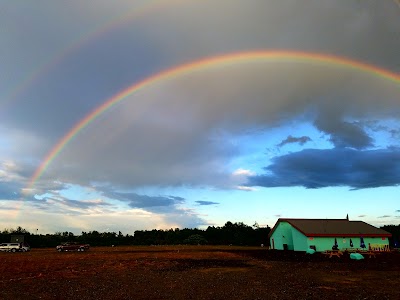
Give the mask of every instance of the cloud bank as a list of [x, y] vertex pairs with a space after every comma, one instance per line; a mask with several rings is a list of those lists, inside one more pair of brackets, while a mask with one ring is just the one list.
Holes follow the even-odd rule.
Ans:
[[249, 177], [248, 186], [277, 187], [301, 186], [311, 189], [339, 186], [347, 186], [354, 189], [373, 188], [385, 186], [396, 186], [400, 184], [400, 149], [390, 149], [370, 150], [360, 151], [353, 149], [334, 148], [325, 150], [309, 149], [277, 157], [272, 160], [272, 164], [264, 168], [269, 173]]

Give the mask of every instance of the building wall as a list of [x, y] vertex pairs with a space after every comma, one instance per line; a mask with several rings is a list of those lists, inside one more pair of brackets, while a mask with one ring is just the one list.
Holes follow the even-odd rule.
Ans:
[[[385, 248], [390, 249], [389, 246], [389, 240], [388, 238], [384, 238], [378, 237], [380, 238], [364, 238], [364, 241], [368, 250], [368, 248], [369, 244], [372, 247], [380, 246], [382, 248], [387, 247]], [[355, 246], [359, 247], [359, 243], [358, 242]], [[354, 245], [354, 240], [353, 243]]]
[[[316, 245], [316, 251], [332, 250], [332, 246], [334, 245], [334, 241], [335, 237], [307, 237], [308, 249], [312, 245]], [[336, 237], [339, 250], [352, 249], [350, 248], [357, 249], [361, 249], [360, 244], [360, 237]], [[380, 245], [384, 246], [389, 244], [388, 238], [384, 238], [384, 240], [380, 237], [373, 238], [369, 237], [364, 237], [364, 241], [367, 250], [369, 245]], [[350, 247], [350, 238], [353, 243], [353, 247]]]
[[[375, 237], [365, 237], [364, 240], [365, 246], [366, 244], [366, 249], [368, 249], [368, 246], [371, 245], [380, 245], [382, 246], [389, 245], [389, 241], [388, 238]], [[353, 248], [361, 249], [360, 246], [360, 238], [352, 238], [353, 244]], [[346, 247], [349, 248], [350, 248], [350, 246]]]
[[[332, 250], [332, 248], [334, 244], [335, 237], [308, 237], [307, 240], [308, 244], [308, 248], [312, 245], [316, 247], [316, 251], [320, 252], [323, 251], [328, 250]], [[336, 238], [339, 250], [342, 249], [346, 248], [350, 248], [349, 244], [345, 244], [343, 244], [343, 242], [340, 238]], [[348, 243], [349, 243], [349, 239], [346, 239]], [[353, 240], [353, 245], [355, 242], [353, 238]], [[344, 245], [346, 245], [348, 246], [344, 246]]]
[[274, 246], [274, 249], [280, 250], [284, 250], [284, 244], [288, 245], [288, 250], [294, 250], [293, 238], [292, 233], [292, 227], [289, 223], [285, 222], [280, 222], [273, 233], [270, 238], [270, 241], [271, 247]]
[[26, 241], [25, 236], [23, 235], [11, 235], [11, 241], [9, 242], [14, 243], [22, 243]]
[[306, 236], [305, 236], [299, 231], [296, 228], [292, 227], [291, 230], [292, 230], [292, 234], [294, 245], [294, 251], [306, 251], [309, 247], [308, 241]]

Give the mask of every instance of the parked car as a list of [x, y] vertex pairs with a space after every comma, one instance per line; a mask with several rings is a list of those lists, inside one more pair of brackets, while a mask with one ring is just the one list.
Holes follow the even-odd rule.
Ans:
[[22, 243], [1, 243], [0, 246], [0, 251], [11, 252], [23, 252], [30, 251], [30, 247], [28, 244]]
[[21, 248], [22, 252], [27, 252], [31, 250], [31, 248], [29, 244], [25, 243], [21, 243]]
[[66, 242], [56, 247], [57, 251], [61, 252], [64, 251], [84, 251], [89, 250], [90, 246], [89, 244], [83, 244], [72, 242]]

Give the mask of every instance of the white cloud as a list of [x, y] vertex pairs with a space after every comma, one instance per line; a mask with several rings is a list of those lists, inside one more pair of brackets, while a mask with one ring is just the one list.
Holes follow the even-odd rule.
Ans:
[[237, 186], [235, 187], [239, 190], [246, 191], [256, 191], [257, 189], [253, 187], [243, 186]]
[[233, 173], [234, 176], [246, 176], [255, 175], [255, 173], [250, 170], [246, 169], [238, 168], [240, 169], [235, 170]]

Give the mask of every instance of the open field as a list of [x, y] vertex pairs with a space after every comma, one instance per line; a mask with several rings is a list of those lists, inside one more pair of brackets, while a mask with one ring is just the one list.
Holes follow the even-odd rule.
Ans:
[[235, 247], [185, 246], [151, 247], [103, 247], [93, 248], [86, 252], [67, 252], [59, 253], [52, 249], [35, 249], [27, 253], [0, 253], [0, 299], [67, 299], [72, 296], [76, 299], [379, 299], [400, 299], [400, 253], [379, 254], [376, 258], [366, 259], [362, 261], [353, 261], [346, 257], [330, 259], [321, 255], [306, 256], [302, 253], [288, 253], [269, 251], [262, 248]]

